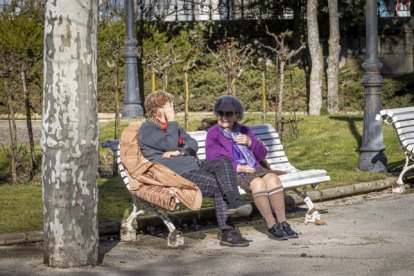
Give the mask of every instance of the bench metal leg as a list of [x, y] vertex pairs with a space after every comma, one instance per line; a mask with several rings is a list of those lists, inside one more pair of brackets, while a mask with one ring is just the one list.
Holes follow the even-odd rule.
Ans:
[[312, 223], [316, 225], [325, 225], [326, 223], [323, 219], [322, 221], [321, 215], [315, 207], [315, 206], [311, 199], [307, 194], [305, 189], [301, 192], [295, 188], [295, 192], [301, 197], [302, 197], [307, 206], [308, 210], [308, 212], [306, 213], [304, 222], [305, 224]]
[[157, 208], [152, 207], [152, 212], [153, 212], [161, 219], [168, 229], [169, 230], [169, 234], [167, 238], [167, 245], [170, 247], [178, 247], [184, 245], [184, 237], [181, 232], [176, 229], [175, 226], [171, 220], [168, 216], [167, 211], [163, 210], [161, 212], [156, 209]]
[[167, 238], [167, 245], [170, 247], [178, 247], [184, 245], [184, 237], [181, 232], [177, 230], [172, 222], [168, 216], [166, 210], [165, 212], [164, 209], [162, 214], [158, 212], [159, 216], [167, 227], [169, 231], [169, 234]]
[[406, 157], [406, 162], [404, 167], [402, 171], [399, 176], [398, 180], [397, 180], [395, 185], [393, 185], [392, 190], [393, 193], [404, 193], [405, 191], [404, 183], [403, 182], [403, 178], [404, 176], [409, 170], [414, 169], [414, 164], [412, 164], [409, 166], [410, 159], [407, 155]]
[[137, 227], [136, 222], [136, 218], [140, 215], [144, 213], [144, 211], [143, 210], [139, 210], [138, 211], [134, 200], [133, 207], [133, 209], [131, 213], [127, 219], [122, 222], [120, 233], [120, 237], [121, 241], [135, 241], [136, 239], [136, 229]]
[[149, 211], [153, 213], [158, 217], [161, 219], [168, 229], [169, 233], [169, 234], [167, 238], [167, 245], [171, 247], [178, 247], [184, 245], [184, 237], [181, 232], [176, 229], [173, 223], [169, 217], [167, 211], [164, 210], [160, 211], [158, 210], [153, 206], [149, 203], [138, 198], [135, 199], [139, 200], [142, 205], [146, 211]]

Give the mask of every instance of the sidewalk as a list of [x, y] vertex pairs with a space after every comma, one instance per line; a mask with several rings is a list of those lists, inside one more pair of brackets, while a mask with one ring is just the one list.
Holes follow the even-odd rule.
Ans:
[[[397, 177], [389, 177], [383, 180], [357, 183], [349, 185], [308, 192], [308, 194], [314, 203], [363, 194], [383, 190], [390, 187], [396, 181]], [[205, 208], [199, 211], [190, 211], [176, 212], [170, 215], [176, 226], [192, 223], [194, 220], [201, 221], [215, 221], [215, 215], [214, 208]], [[44, 233], [41, 231], [31, 231], [33, 232], [17, 233], [12, 233], [0, 234], [0, 245], [8, 245], [29, 243], [42, 242]], [[120, 230], [120, 221], [112, 221], [100, 223], [99, 228], [100, 236], [111, 235], [118, 235]], [[151, 217], [139, 218], [137, 219], [139, 228], [137, 229], [140, 230], [148, 226], [158, 227], [163, 225], [161, 220], [158, 217], [152, 216]], [[287, 209], [296, 206], [300, 206], [304, 204], [303, 199], [297, 195], [289, 193], [285, 195]], [[316, 204], [316, 208], [320, 207], [320, 204]], [[291, 212], [290, 217], [295, 216]]]
[[140, 234], [139, 240], [127, 243], [109, 239], [100, 243], [100, 262], [98, 266], [77, 267], [65, 269], [46, 267], [43, 263], [43, 244], [29, 244], [6, 246], [0, 246], [0, 275], [152, 275], [310, 275], [411, 275], [414, 268], [414, 237], [412, 233], [414, 214], [403, 210], [410, 210], [414, 203], [414, 194], [410, 192], [403, 194], [392, 194], [389, 189], [383, 191], [343, 198], [318, 204], [329, 210], [323, 214], [327, 226], [304, 225], [302, 218], [288, 219], [291, 224], [300, 234], [299, 238], [286, 241], [277, 241], [267, 238], [266, 226], [262, 218], [251, 221], [238, 221], [237, 227], [244, 237], [251, 241], [249, 247], [241, 248], [220, 247], [217, 238], [217, 229], [213, 228], [184, 232], [186, 246], [179, 248], [167, 248], [165, 238]]

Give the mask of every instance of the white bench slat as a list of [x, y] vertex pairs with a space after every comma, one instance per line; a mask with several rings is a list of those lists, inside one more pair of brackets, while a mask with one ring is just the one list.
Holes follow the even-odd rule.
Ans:
[[205, 140], [201, 141], [197, 141], [198, 145], [198, 148], [204, 148], [205, 146]]
[[275, 130], [272, 125], [268, 124], [260, 124], [256, 125], [252, 125], [248, 127], [255, 133], [262, 133], [275, 132]]
[[269, 165], [272, 170], [277, 170], [284, 171], [289, 173], [299, 171], [298, 169], [297, 169], [288, 162], [284, 162], [286, 163], [270, 164]]
[[274, 157], [281, 157], [286, 156], [284, 152], [285, 151], [273, 151], [269, 152], [269, 150], [267, 156], [266, 154], [266, 159]]
[[407, 148], [409, 146], [414, 144], [414, 139], [406, 139], [408, 140], [401, 141], [402, 145]]
[[273, 140], [266, 139], [268, 140], [264, 140], [262, 141], [265, 146], [277, 145], [281, 144], [281, 143], [280, 139], [271, 139]]
[[408, 113], [409, 112], [414, 112], [414, 107], [407, 107], [405, 108], [389, 109], [385, 109], [380, 111], [381, 116], [385, 116], [386, 115], [391, 117], [396, 114]]
[[400, 122], [409, 120], [413, 120], [414, 118], [414, 113], [410, 112], [410, 113], [397, 114], [390, 117], [392, 117], [394, 122]]
[[310, 169], [308, 170], [298, 171], [296, 172], [282, 175], [279, 177], [285, 181], [290, 181], [308, 178], [326, 176], [327, 172], [324, 170], [314, 169]]
[[265, 147], [268, 149], [268, 152], [275, 151], [283, 151], [284, 148], [283, 145], [279, 144], [280, 145], [269, 145]]
[[402, 135], [404, 134], [413, 132], [414, 130], [412, 126], [403, 127], [401, 128], [397, 128], [394, 126], [395, 129], [398, 134], [398, 135]]
[[326, 176], [317, 177], [297, 180], [286, 182], [282, 180], [283, 181], [281, 181], [284, 188], [285, 189], [292, 189], [297, 188], [301, 186], [313, 184], [318, 184], [322, 182], [330, 181], [331, 179], [330, 177], [326, 175]]
[[279, 139], [279, 135], [276, 133], [263, 133], [261, 134], [255, 134], [257, 138], [258, 138], [263, 141], [263, 140], [272, 139], [276, 138], [277, 139], [280, 141]]
[[[269, 163], [270, 164], [287, 163], [288, 162], [288, 158], [285, 156], [284, 152], [272, 152], [266, 156], [266, 159]], [[204, 149], [204, 153], [197, 153], [197, 156], [199, 160], [205, 160], [206, 158], [205, 150]]]
[[288, 162], [288, 158], [286, 157], [278, 157], [274, 158], [266, 158], [266, 160], [267, 160], [269, 164], [281, 163], [285, 163]]
[[400, 135], [400, 140], [402, 141], [414, 138], [414, 129], [413, 127], [413, 132], [411, 132]]
[[[283, 147], [279, 147], [271, 146], [272, 148], [267, 147], [268, 151], [267, 158], [270, 157], [277, 157], [286, 156], [286, 155], [283, 150]], [[203, 155], [205, 155], [205, 147], [198, 149], [197, 154], [198, 156]]]
[[399, 129], [400, 128], [404, 128], [414, 126], [414, 120], [406, 120], [408, 121], [403, 121], [397, 122], [395, 123], [395, 127]]

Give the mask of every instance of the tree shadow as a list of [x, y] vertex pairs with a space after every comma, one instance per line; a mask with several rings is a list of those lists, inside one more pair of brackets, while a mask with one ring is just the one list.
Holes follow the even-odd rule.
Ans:
[[358, 130], [356, 126], [356, 122], [360, 122], [363, 121], [363, 118], [355, 117], [335, 116], [330, 116], [330, 118], [335, 120], [347, 122], [350, 130], [352, 134], [356, 140], [358, 144], [357, 151], [362, 145], [362, 136], [358, 131]]
[[388, 163], [388, 171], [393, 174], [393, 175], [398, 176], [402, 170], [405, 164], [405, 160], [403, 158], [402, 160], [394, 162]]

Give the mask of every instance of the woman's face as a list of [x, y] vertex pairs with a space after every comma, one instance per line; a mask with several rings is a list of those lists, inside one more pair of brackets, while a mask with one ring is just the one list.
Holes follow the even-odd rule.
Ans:
[[218, 108], [216, 112], [219, 126], [220, 126], [227, 129], [232, 130], [234, 125], [237, 121], [238, 114], [234, 111], [236, 111], [234, 106], [230, 104], [223, 104], [218, 107]]
[[156, 117], [159, 121], [164, 122], [166, 122], [165, 113], [165, 107], [167, 104], [171, 104], [170, 102], [166, 102], [166, 104], [164, 104], [164, 106], [158, 108], [156, 112]]

